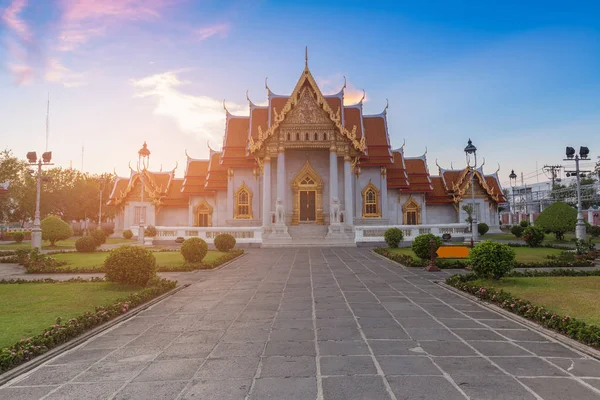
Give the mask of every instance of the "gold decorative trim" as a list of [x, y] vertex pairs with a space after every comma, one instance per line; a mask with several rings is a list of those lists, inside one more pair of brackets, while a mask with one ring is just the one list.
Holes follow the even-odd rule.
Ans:
[[[316, 192], [316, 224], [323, 225], [324, 223], [323, 208], [323, 181], [319, 174], [313, 169], [308, 160], [307, 160], [301, 170], [297, 173], [292, 182], [293, 200], [293, 206], [292, 225], [298, 225], [300, 216], [300, 191], [310, 191], [312, 190]], [[303, 184], [302, 181], [307, 177], [315, 183], [312, 184]]]
[[416, 212], [416, 225], [421, 224], [421, 206], [415, 200], [411, 194], [407, 200], [402, 207], [403, 215], [403, 224], [408, 225], [408, 212]]
[[[234, 219], [252, 219], [252, 199], [253, 195], [251, 189], [243, 182], [236, 191], [234, 196], [235, 202], [234, 215]], [[246, 196], [246, 200], [245, 202], [242, 196], [245, 194]]]
[[199, 219], [200, 214], [205, 214], [208, 216], [207, 221], [207, 227], [212, 227], [212, 221], [213, 207], [204, 199], [193, 208], [194, 222], [194, 226], [199, 226], [200, 218]]

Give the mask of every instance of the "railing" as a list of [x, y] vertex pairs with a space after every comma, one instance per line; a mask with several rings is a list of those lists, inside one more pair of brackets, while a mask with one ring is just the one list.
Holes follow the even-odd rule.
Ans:
[[[235, 238], [237, 243], [262, 243], [262, 227], [174, 227], [156, 226], [157, 232], [156, 240], [174, 240], [178, 237], [182, 237], [185, 239], [196, 237], [203, 239], [208, 243], [213, 243], [216, 236], [220, 234], [230, 234]], [[131, 227], [132, 231], [137, 235], [137, 227]]]
[[470, 236], [469, 230], [469, 225], [465, 223], [453, 223], [451, 224], [411, 225], [381, 226], [355, 226], [355, 242], [383, 242], [385, 231], [393, 227], [401, 230], [405, 241], [412, 241], [417, 235], [429, 233], [439, 236], [445, 234], [449, 234], [454, 238], [464, 238]]

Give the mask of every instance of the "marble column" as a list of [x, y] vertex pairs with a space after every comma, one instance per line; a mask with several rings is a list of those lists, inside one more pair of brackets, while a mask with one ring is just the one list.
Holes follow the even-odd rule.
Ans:
[[271, 226], [271, 165], [271, 161], [269, 156], [265, 156], [263, 160], [264, 161], [263, 168], [263, 218], [263, 227]]
[[281, 199], [283, 204], [285, 208], [285, 190], [286, 186], [285, 177], [285, 152], [284, 148], [280, 148], [278, 153], [277, 160], [277, 198]]
[[329, 177], [330, 181], [329, 188], [329, 192], [330, 216], [331, 214], [331, 206], [333, 205], [333, 201], [336, 196], [339, 200], [338, 185], [338, 177], [337, 150], [335, 146], [330, 147], [330, 175]]
[[425, 195], [423, 195], [423, 199], [421, 215], [421, 224], [427, 224], [427, 204], [426, 200]]
[[381, 167], [381, 186], [380, 190], [381, 196], [381, 216], [383, 219], [388, 218], [388, 212], [387, 177], [387, 171], [386, 167]]
[[345, 216], [345, 224], [350, 226], [353, 225], [353, 200], [352, 183], [351, 160], [351, 156], [344, 156], [344, 188]]
[[227, 219], [234, 219], [234, 198], [233, 175], [233, 169], [229, 168], [227, 171], [227, 203], [226, 201], [227, 207]]

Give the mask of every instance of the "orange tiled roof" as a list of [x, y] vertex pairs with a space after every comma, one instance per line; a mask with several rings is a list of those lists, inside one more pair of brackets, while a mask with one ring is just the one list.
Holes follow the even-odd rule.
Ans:
[[194, 195], [195, 194], [204, 194], [205, 190], [206, 178], [208, 171], [209, 160], [192, 159], [188, 157], [186, 169], [181, 189], [183, 193]]
[[[463, 193], [470, 184], [471, 176], [470, 168], [466, 167], [462, 170], [446, 170], [440, 169], [440, 174], [444, 185], [447, 192], [459, 198], [465, 193]], [[486, 192], [490, 199], [497, 203], [505, 201], [499, 182], [495, 176], [485, 176], [481, 168], [476, 170], [474, 175], [482, 189]]]
[[252, 139], [257, 140], [259, 136], [259, 126], [264, 133], [268, 128], [268, 117], [269, 111], [268, 107], [251, 107], [250, 124], [250, 130], [249, 134]]
[[161, 206], [172, 207], [188, 207], [189, 195], [182, 193], [182, 188], [184, 179], [172, 179], [169, 188], [165, 197], [161, 199], [160, 204]]
[[227, 167], [221, 164], [221, 152], [212, 152], [210, 158], [205, 188], [209, 190], [227, 190]]
[[494, 175], [486, 175], [485, 178], [487, 185], [491, 192], [498, 195], [498, 202], [501, 203], [508, 201], [505, 197], [500, 184], [498, 178], [496, 174], [492, 174]]
[[387, 166], [393, 163], [393, 158], [391, 153], [389, 140], [387, 132], [387, 126], [384, 114], [381, 115], [371, 116], [363, 116], [364, 135], [366, 139], [367, 153], [366, 155], [361, 156], [360, 164], [364, 166]]
[[108, 199], [107, 205], [113, 205], [115, 201], [119, 198], [126, 189], [129, 183], [130, 179], [130, 178], [119, 177], [117, 176], [112, 190], [109, 196], [109, 201]]
[[410, 185], [409, 186], [408, 175], [406, 169], [402, 152], [398, 151], [393, 151], [393, 164], [387, 168], [387, 187], [391, 189], [409, 189]]
[[285, 106], [289, 98], [289, 96], [279, 96], [275, 97], [271, 97], [270, 99], [271, 117], [271, 123], [273, 123], [275, 116], [275, 110], [277, 113], [281, 113], [281, 112]]
[[253, 166], [254, 162], [252, 157], [248, 155], [246, 151], [248, 142], [249, 121], [249, 117], [232, 116], [228, 114], [223, 148], [222, 152], [221, 163], [225, 165], [243, 167]]
[[426, 194], [426, 198], [427, 204], [449, 204], [454, 203], [453, 196], [446, 193], [444, 185], [442, 181], [442, 177], [438, 176], [430, 176], [431, 183], [433, 190]]
[[348, 107], [344, 107], [344, 124], [345, 128], [351, 132], [356, 125], [356, 134], [357, 140], [361, 139], [363, 135], [363, 120], [362, 111], [359, 106], [352, 106]]
[[405, 163], [408, 176], [409, 185], [410, 185], [409, 191], [414, 192], [428, 192], [433, 190], [429, 174], [426, 163], [426, 159], [423, 155], [422, 157], [405, 158]]

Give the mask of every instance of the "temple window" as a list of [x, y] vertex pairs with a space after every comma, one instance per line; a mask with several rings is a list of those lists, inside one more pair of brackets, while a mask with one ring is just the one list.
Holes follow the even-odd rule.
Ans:
[[248, 187], [243, 183], [237, 190], [235, 194], [235, 219], [252, 219], [252, 193]]
[[318, 139], [318, 134], [316, 133], [314, 133], [314, 140], [317, 141]]
[[291, 134], [289, 133], [287, 133], [287, 141], [290, 141], [291, 139]]
[[411, 195], [406, 202], [402, 207], [404, 218], [404, 225], [417, 225], [421, 223], [420, 219], [421, 211], [421, 206], [416, 202]]
[[307, 133], [305, 133], [305, 140], [308, 141], [309, 139], [309, 134]]
[[[138, 206], [134, 207], [134, 219], [133, 224], [135, 225], [139, 225], [141, 221], [142, 222], [147, 223], [148, 222], [146, 216], [146, 207], [144, 206]], [[143, 219], [140, 218], [143, 216]]]
[[208, 227], [212, 226], [212, 207], [205, 201], [197, 205], [195, 209], [196, 221], [195, 225], [201, 227]]
[[369, 182], [369, 184], [364, 188], [362, 192], [363, 202], [363, 218], [381, 218], [380, 205], [379, 207], [380, 199], [380, 195], [379, 191], [376, 186]]

